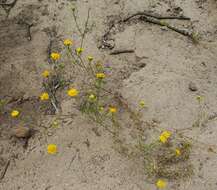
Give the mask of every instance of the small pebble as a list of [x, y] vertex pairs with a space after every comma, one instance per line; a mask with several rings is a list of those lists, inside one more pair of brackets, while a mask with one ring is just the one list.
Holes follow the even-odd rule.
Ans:
[[197, 91], [198, 89], [195, 83], [191, 82], [189, 84], [189, 89], [192, 91]]

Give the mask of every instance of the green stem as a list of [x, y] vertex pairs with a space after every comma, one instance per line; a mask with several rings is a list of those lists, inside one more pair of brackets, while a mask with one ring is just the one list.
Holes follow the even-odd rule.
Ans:
[[74, 20], [76, 25], [76, 27], [82, 37], [83, 34], [81, 30], [77, 21], [77, 18], [75, 14], [75, 11], [74, 10], [72, 11]]
[[88, 61], [88, 64], [93, 75], [94, 76], [95, 76], [95, 72], [92, 66], [90, 61]]
[[87, 18], [85, 23], [84, 32], [82, 34], [81, 44], [80, 47], [82, 48], [83, 47], [83, 43], [86, 33], [87, 33], [88, 23], [90, 15], [90, 9], [88, 9], [88, 13]]
[[[74, 60], [76, 65], [77, 65], [81, 68], [82, 68], [83, 71], [87, 70], [85, 68], [79, 61], [80, 60], [77, 60], [69, 48], [67, 48], [68, 52], [68, 53], [72, 59], [73, 60]], [[84, 70], [84, 69], [85, 69], [85, 70]]]
[[85, 69], [88, 74], [89, 74], [89, 71], [87, 67], [86, 67], [84, 62], [81, 56], [79, 55], [76, 56], [79, 58], [81, 64]]

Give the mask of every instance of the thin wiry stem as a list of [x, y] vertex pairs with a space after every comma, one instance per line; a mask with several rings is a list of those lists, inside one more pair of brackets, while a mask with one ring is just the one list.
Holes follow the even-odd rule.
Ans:
[[83, 32], [82, 34], [82, 32], [77, 21], [77, 15], [76, 17], [75, 12], [76, 11], [72, 10], [73, 16], [76, 26], [76, 27], [82, 37]]
[[89, 19], [90, 15], [90, 9], [89, 7], [88, 12], [87, 18], [85, 23], [84, 32], [82, 33], [81, 46], [80, 45], [81, 49], [83, 47], [83, 43], [85, 36], [87, 32]]

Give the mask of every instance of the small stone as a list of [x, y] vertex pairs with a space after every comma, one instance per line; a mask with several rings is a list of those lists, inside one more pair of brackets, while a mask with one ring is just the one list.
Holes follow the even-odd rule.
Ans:
[[120, 2], [120, 0], [117, 0], [113, 3], [115, 4], [119, 4]]
[[195, 83], [191, 82], [189, 84], [189, 89], [192, 91], [197, 91], [198, 89]]
[[147, 64], [143, 62], [139, 62], [138, 67], [140, 68], [144, 68], [146, 65]]
[[21, 126], [17, 126], [19, 127], [14, 127], [12, 130], [13, 137], [14, 136], [18, 138], [27, 138], [31, 136], [31, 132], [29, 128]]

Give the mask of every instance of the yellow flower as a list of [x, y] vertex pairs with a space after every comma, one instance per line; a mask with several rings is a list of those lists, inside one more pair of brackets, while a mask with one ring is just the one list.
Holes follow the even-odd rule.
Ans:
[[141, 100], [139, 103], [140, 107], [143, 108], [146, 106], [145, 101]]
[[166, 136], [164, 137], [169, 138], [171, 135], [172, 134], [168, 131], [164, 131], [161, 135]]
[[52, 54], [51, 52], [51, 58], [56, 61], [56, 60], [60, 59], [60, 54], [58, 53], [53, 52]]
[[77, 96], [79, 92], [78, 91], [77, 89], [73, 88], [72, 88], [68, 90], [67, 93], [68, 95], [72, 97]]
[[84, 50], [83, 48], [77, 48], [76, 51], [79, 56]]
[[200, 104], [200, 102], [205, 98], [202, 96], [197, 96], [196, 98]]
[[98, 79], [104, 79], [105, 78], [105, 74], [103, 73], [97, 73], [96, 76]]
[[162, 143], [166, 143], [167, 142], [167, 138], [165, 136], [161, 135], [160, 136], [159, 138]]
[[93, 101], [96, 100], [96, 96], [94, 94], [90, 94], [92, 95], [89, 95], [89, 100]]
[[181, 154], [181, 153], [180, 149], [176, 148], [175, 150], [176, 154], [176, 156], [180, 156]]
[[43, 100], [48, 100], [49, 98], [49, 94], [46, 92], [42, 93], [40, 96], [40, 100], [45, 101]]
[[19, 111], [17, 110], [12, 110], [11, 115], [13, 117], [17, 117], [19, 115]]
[[64, 45], [67, 46], [71, 46], [73, 44], [72, 40], [68, 39], [65, 39], [64, 41]]
[[47, 147], [47, 152], [50, 154], [56, 154], [57, 152], [57, 146], [54, 144], [49, 144]]
[[156, 185], [158, 189], [162, 189], [166, 187], [167, 183], [163, 180], [159, 179], [156, 183]]
[[171, 135], [172, 134], [168, 131], [163, 131], [165, 132], [162, 132], [159, 138], [159, 139], [162, 143], [166, 143], [170, 137]]
[[51, 127], [56, 128], [60, 127], [59, 126], [59, 125], [58, 121], [53, 121], [53, 124], [52, 122]]
[[109, 110], [110, 113], [116, 113], [117, 111], [118, 110], [114, 107], [110, 107]]
[[45, 78], [49, 77], [50, 73], [48, 70], [45, 70], [42, 74], [43, 77]]
[[87, 58], [90, 63], [93, 59], [93, 57], [92, 56], [88, 56]]
[[104, 107], [100, 106], [99, 109], [100, 112], [103, 112], [104, 111]]
[[58, 123], [59, 122], [55, 121], [54, 120], [53, 125], [58, 125]]

